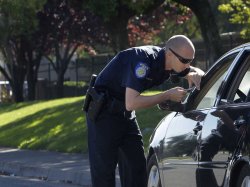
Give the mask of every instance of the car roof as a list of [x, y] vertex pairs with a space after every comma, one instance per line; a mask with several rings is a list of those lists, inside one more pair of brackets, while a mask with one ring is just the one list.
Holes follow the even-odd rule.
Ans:
[[246, 47], [250, 47], [250, 42], [246, 43], [245, 43], [238, 46], [234, 48], [229, 51], [230, 52], [237, 49]]
[[223, 59], [225, 55], [229, 54], [234, 51], [239, 50], [241, 50], [246, 47], [250, 47], [250, 42], [248, 42], [243, 44], [242, 44], [233, 48], [230, 50], [229, 50], [221, 56], [220, 55], [220, 59], [219, 57], [212, 66], [212, 67], [208, 68], [210, 69], [214, 66], [218, 63], [217, 62], [221, 60], [222, 57]]

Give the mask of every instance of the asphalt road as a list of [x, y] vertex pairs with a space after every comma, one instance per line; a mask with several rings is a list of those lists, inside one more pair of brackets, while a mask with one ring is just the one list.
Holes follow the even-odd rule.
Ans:
[[82, 186], [70, 184], [68, 184], [60, 182], [47, 181], [36, 179], [22, 177], [12, 176], [0, 175], [0, 186], [3, 187], [88, 187], [86, 186]]
[[[67, 187], [91, 187], [91, 183], [90, 168], [88, 159], [88, 155], [78, 154], [72, 154], [55, 152], [45, 151], [39, 151], [25, 150], [10, 148], [6, 148], [0, 147], [0, 187]], [[117, 168], [116, 173], [116, 187], [121, 187], [120, 182], [119, 174]], [[44, 178], [48, 180], [38, 180]]]

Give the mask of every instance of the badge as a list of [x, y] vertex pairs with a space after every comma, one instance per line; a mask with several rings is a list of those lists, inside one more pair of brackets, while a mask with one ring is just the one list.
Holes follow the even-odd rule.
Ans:
[[136, 77], [142, 79], [140, 78], [145, 78], [147, 74], [147, 71], [149, 68], [147, 64], [140, 62], [139, 62], [135, 68], [135, 73]]

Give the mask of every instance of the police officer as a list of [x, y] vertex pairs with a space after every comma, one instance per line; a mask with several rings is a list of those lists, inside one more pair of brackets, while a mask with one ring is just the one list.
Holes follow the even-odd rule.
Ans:
[[200, 80], [204, 73], [203, 71], [190, 65], [194, 58], [195, 50], [191, 41], [185, 35], [175, 35], [166, 42], [166, 46], [162, 48], [155, 46], [146, 46], [130, 48], [120, 52], [113, 58], [97, 77], [94, 87], [97, 93], [105, 95], [105, 101], [95, 120], [90, 120], [91, 113], [87, 112], [88, 137], [89, 154], [92, 182], [93, 187], [115, 187], [115, 169], [119, 159], [119, 168], [122, 181], [121, 182], [123, 187], [146, 187], [147, 183], [146, 164], [141, 132], [137, 123], [134, 111], [141, 108], [151, 107], [166, 100], [170, 100], [180, 102], [186, 93], [185, 89], [181, 87], [176, 87], [151, 96], [145, 96], [141, 95], [142, 92], [154, 86], [159, 85], [169, 78], [172, 72], [184, 77], [188, 80], [190, 87], [193, 83], [199, 90], [200, 84]]

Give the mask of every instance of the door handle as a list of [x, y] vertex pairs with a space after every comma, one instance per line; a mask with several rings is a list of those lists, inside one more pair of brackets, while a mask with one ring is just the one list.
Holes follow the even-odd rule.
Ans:
[[192, 130], [194, 131], [194, 135], [197, 135], [199, 131], [203, 130], [202, 129], [202, 124], [201, 126], [200, 122], [197, 122], [196, 127]]
[[246, 121], [243, 116], [239, 116], [239, 118], [238, 119], [234, 121], [234, 125], [238, 128], [243, 125], [246, 125]]

